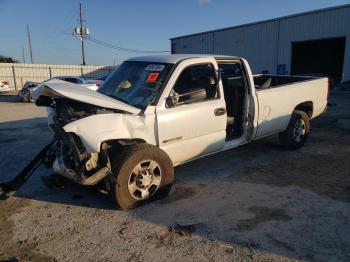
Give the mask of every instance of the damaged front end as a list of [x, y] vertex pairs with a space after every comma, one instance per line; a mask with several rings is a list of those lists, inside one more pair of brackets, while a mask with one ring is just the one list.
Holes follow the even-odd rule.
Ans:
[[109, 145], [103, 142], [98, 152], [88, 152], [78, 135], [73, 132], [65, 132], [64, 127], [71, 123], [94, 115], [105, 114], [125, 113], [134, 114], [140, 111], [135, 108], [83, 87], [58, 80], [53, 80], [48, 82], [44, 83], [33, 90], [33, 96], [36, 105], [47, 107], [49, 128], [55, 133], [55, 143], [48, 149], [44, 162], [47, 167], [52, 167], [55, 173], [75, 181], [80, 184], [87, 185], [95, 185], [110, 173], [110, 165], [108, 155]]
[[50, 149], [47, 154], [46, 166], [52, 166], [54, 172], [83, 185], [94, 185], [98, 183], [110, 173], [110, 165], [108, 155], [109, 146], [105, 143], [102, 144], [100, 152], [96, 153], [88, 153], [80, 138], [74, 133], [66, 132], [63, 127], [70, 123], [91, 115], [111, 113], [120, 113], [120, 111], [101, 108], [100, 107], [64, 98], [51, 98], [48, 107], [48, 123], [50, 128], [55, 134], [56, 142]]
[[44, 164], [47, 168], [52, 168], [55, 173], [83, 185], [95, 185], [104, 180], [108, 192], [114, 182], [111, 170], [110, 156], [115, 157], [124, 147], [135, 143], [144, 142], [155, 144], [155, 137], [152, 131], [154, 127], [154, 116], [152, 112], [147, 118], [141, 109], [80, 86], [58, 80], [52, 80], [39, 85], [33, 89], [32, 95], [36, 105], [47, 107], [49, 128], [54, 132], [54, 139], [37, 154], [15, 178], [5, 183], [0, 184], [0, 198], [18, 190], [35, 171], [39, 165]]
[[[145, 127], [144, 118], [140, 117], [141, 109], [78, 85], [58, 80], [51, 80], [40, 85], [33, 90], [33, 96], [36, 106], [47, 106], [48, 114], [48, 123], [50, 128], [55, 134], [55, 138], [56, 142], [50, 147], [45, 161], [46, 165], [52, 167], [55, 173], [75, 181], [80, 184], [87, 185], [95, 185], [104, 179], [111, 171], [109, 156], [112, 155], [111, 150], [116, 150], [120, 144], [118, 139], [128, 139], [137, 137], [138, 133], [131, 133], [134, 132], [150, 133], [145, 131]], [[153, 126], [150, 122], [149, 127]]]

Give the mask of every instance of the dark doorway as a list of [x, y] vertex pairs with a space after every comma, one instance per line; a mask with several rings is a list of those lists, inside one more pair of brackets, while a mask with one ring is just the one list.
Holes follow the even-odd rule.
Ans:
[[292, 54], [291, 73], [292, 75], [299, 74], [322, 75], [326, 75], [332, 77], [337, 83], [341, 81], [342, 77], [346, 37], [338, 37], [340, 38], [335, 38], [298, 42], [292, 43]]

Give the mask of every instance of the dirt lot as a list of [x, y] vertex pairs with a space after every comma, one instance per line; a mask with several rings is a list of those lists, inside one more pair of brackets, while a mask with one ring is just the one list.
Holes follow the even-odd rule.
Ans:
[[[278, 146], [276, 137], [271, 138], [196, 161], [176, 168], [176, 184], [169, 197], [130, 212], [118, 211], [106, 196], [94, 190], [76, 185], [61, 188], [44, 186], [40, 177], [50, 175], [50, 171], [41, 168], [14, 197], [0, 203], [0, 259], [13, 259], [39, 261], [150, 261], [292, 261], [296, 260], [311, 261], [350, 261], [350, 131], [342, 128], [339, 119], [350, 119], [350, 91], [337, 91], [331, 97], [331, 106], [326, 114], [312, 122], [312, 132], [305, 147], [297, 151], [286, 151]], [[51, 135], [46, 126], [45, 111], [30, 104], [14, 103], [12, 98], [0, 97], [0, 151], [1, 155], [0, 170], [0, 182], [12, 178], [49, 139]]]

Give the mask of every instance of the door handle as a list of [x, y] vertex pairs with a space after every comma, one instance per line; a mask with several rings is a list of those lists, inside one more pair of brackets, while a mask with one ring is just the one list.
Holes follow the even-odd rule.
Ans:
[[220, 116], [226, 114], [226, 110], [223, 106], [222, 108], [216, 108], [214, 111], [214, 115], [216, 116]]

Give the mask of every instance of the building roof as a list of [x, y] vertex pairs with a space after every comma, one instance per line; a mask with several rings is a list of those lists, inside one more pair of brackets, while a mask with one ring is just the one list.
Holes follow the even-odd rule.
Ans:
[[202, 32], [196, 33], [170, 38], [170, 40], [178, 39], [187, 37], [209, 33], [213, 33], [219, 31], [224, 31], [224, 30], [240, 28], [254, 25], [266, 23], [283, 20], [285, 19], [307, 15], [318, 13], [340, 9], [349, 8], [350, 4], [344, 4], [346, 5], [342, 5], [331, 7], [320, 9], [304, 12], [276, 18], [261, 21], [244, 24], [235, 26], [227, 27], [219, 29], [206, 31]]
[[170, 54], [166, 55], [162, 55], [144, 56], [131, 58], [126, 61], [143, 61], [148, 62], [165, 63], [169, 63], [174, 64], [180, 61], [185, 59], [196, 58], [203, 58], [207, 57], [218, 58], [236, 58], [238, 57], [220, 55], [206, 54]]

